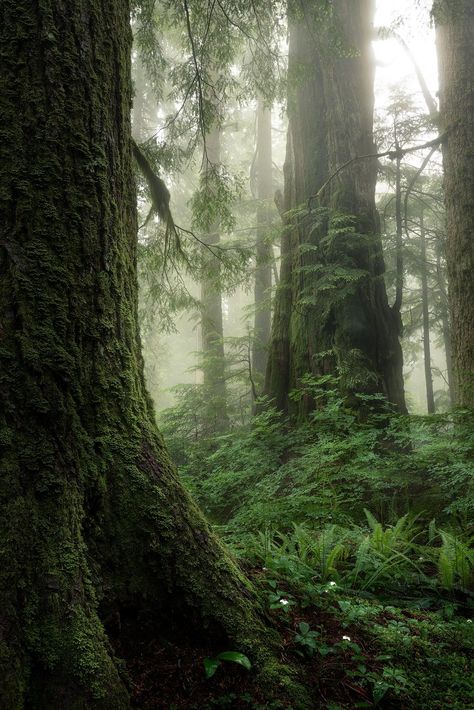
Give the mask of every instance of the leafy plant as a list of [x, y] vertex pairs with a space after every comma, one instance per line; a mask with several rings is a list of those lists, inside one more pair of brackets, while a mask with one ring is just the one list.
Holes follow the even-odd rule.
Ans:
[[294, 640], [301, 648], [302, 655], [313, 656], [320, 646], [319, 638], [321, 633], [311, 630], [308, 622], [300, 622], [298, 626], [298, 631], [295, 635]]
[[223, 662], [233, 662], [243, 667], [247, 670], [250, 670], [252, 666], [251, 661], [242, 653], [234, 651], [224, 651], [213, 657], [208, 657], [204, 659], [204, 667], [207, 680], [212, 677]]

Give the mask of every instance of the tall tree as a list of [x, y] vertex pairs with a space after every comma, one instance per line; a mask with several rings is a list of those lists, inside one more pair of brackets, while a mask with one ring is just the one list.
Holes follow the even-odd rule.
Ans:
[[255, 309], [254, 336], [252, 360], [254, 374], [262, 381], [265, 375], [267, 356], [267, 351], [271, 330], [271, 312], [269, 300], [272, 283], [272, 271], [273, 249], [268, 237], [271, 227], [272, 213], [269, 203], [273, 196], [272, 179], [272, 143], [271, 110], [260, 97], [257, 103], [257, 136], [256, 159], [257, 185], [257, 198], [259, 202], [257, 210], [256, 261], [254, 296]]
[[[201, 279], [201, 332], [203, 381], [207, 405], [205, 417], [209, 431], [218, 431], [226, 428], [228, 423], [226, 396], [225, 363], [222, 302], [222, 294], [220, 284], [220, 262], [216, 249], [220, 243], [219, 220], [215, 215], [213, 219], [208, 220], [206, 232], [203, 236], [202, 254], [203, 258], [203, 271]], [[216, 176], [219, 172], [221, 159], [220, 153], [221, 133], [219, 123], [215, 122], [206, 135], [203, 158], [203, 174], [204, 194], [208, 193], [209, 201], [218, 199], [217, 195], [212, 194], [216, 187]]]
[[437, 30], [437, 41], [440, 83], [440, 110], [443, 127], [448, 132], [443, 147], [444, 181], [447, 229], [446, 251], [451, 315], [452, 354], [455, 384], [455, 401], [462, 406], [474, 406], [474, 171], [474, 87], [472, 76], [474, 61], [474, 46], [472, 40], [474, 29], [474, 6], [471, 0], [436, 0], [433, 9]]
[[152, 408], [145, 389], [137, 319], [136, 245], [137, 225], [130, 134], [131, 81], [130, 76], [130, 5], [128, 0], [73, 0], [61, 3], [2, 0], [0, 30], [0, 166], [0, 560], [0, 707], [5, 708], [126, 708], [130, 702], [101, 619], [126, 609], [130, 619], [141, 613], [164, 634], [171, 623], [202, 629], [211, 637], [255, 651], [259, 646], [263, 626], [252, 610], [252, 593], [179, 483], [155, 426]]
[[423, 207], [422, 206], [420, 218], [420, 261], [421, 283], [422, 309], [423, 335], [424, 364], [427, 407], [428, 414], [435, 413], [435, 401], [434, 397], [431, 358], [430, 327], [429, 300], [427, 260], [426, 233], [424, 221]]
[[[272, 338], [265, 388], [281, 410], [293, 409], [296, 416], [304, 416], [315, 404], [309, 397], [292, 404], [289, 393], [306, 373], [321, 375], [338, 371], [342, 374], [342, 387], [348, 393], [383, 393], [401, 411], [405, 410], [402, 371], [402, 354], [398, 339], [399, 320], [389, 307], [383, 279], [384, 266], [375, 205], [376, 161], [355, 158], [375, 152], [373, 141], [373, 88], [374, 66], [370, 45], [374, 4], [371, 0], [334, 0], [330, 3], [295, 2], [290, 19], [289, 95], [288, 100], [289, 130], [285, 177], [284, 208], [287, 214], [288, 227], [282, 242], [282, 272], [276, 299]], [[352, 159], [356, 160], [335, 175], [337, 169]]]

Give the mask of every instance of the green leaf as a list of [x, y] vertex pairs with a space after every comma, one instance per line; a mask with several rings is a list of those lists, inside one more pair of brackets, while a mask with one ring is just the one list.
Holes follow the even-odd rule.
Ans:
[[250, 670], [252, 666], [251, 662], [248, 657], [243, 654], [239, 652], [231, 651], [227, 651], [219, 654], [216, 658], [220, 661], [230, 661], [238, 664], [242, 666], [248, 670]]
[[383, 682], [379, 681], [374, 684], [373, 691], [373, 700], [376, 705], [381, 701], [389, 689], [389, 685]]
[[209, 680], [215, 673], [221, 662], [216, 658], [208, 658], [208, 657], [204, 659], [204, 665], [206, 677]]
[[301, 622], [299, 625], [299, 629], [301, 634], [304, 635], [308, 634], [310, 628], [309, 624], [305, 622]]

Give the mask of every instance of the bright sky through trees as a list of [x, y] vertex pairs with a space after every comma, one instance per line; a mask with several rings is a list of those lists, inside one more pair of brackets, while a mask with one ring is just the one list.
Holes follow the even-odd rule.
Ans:
[[[379, 27], [394, 27], [404, 39], [412, 52], [426, 80], [431, 93], [436, 95], [438, 80], [434, 29], [431, 25], [429, 10], [426, 3], [412, 0], [378, 0], [375, 24]], [[377, 107], [382, 109], [382, 104], [389, 100], [390, 92], [401, 84], [405, 84], [410, 91], [419, 95], [420, 102], [423, 101], [410, 59], [399, 43], [394, 38], [375, 42], [374, 46], [377, 63], [376, 85], [377, 97]]]

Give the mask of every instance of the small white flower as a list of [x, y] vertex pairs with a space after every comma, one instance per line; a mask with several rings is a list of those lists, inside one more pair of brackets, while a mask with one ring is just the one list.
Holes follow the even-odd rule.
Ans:
[[329, 587], [330, 586], [332, 587], [337, 586], [335, 581], [330, 581], [329, 583]]
[[418, 561], [423, 561], [424, 559], [422, 556], [418, 558], [420, 560]]
[[289, 603], [290, 602], [286, 599], [283, 598], [279, 600], [280, 602], [280, 604], [284, 605], [288, 605]]
[[267, 571], [267, 568], [266, 567], [262, 567], [262, 571]]
[[472, 623], [472, 619], [467, 619], [467, 621], [466, 619], [467, 623]]
[[342, 640], [349, 641], [351, 641], [351, 638], [349, 636], [343, 635], [342, 638]]

